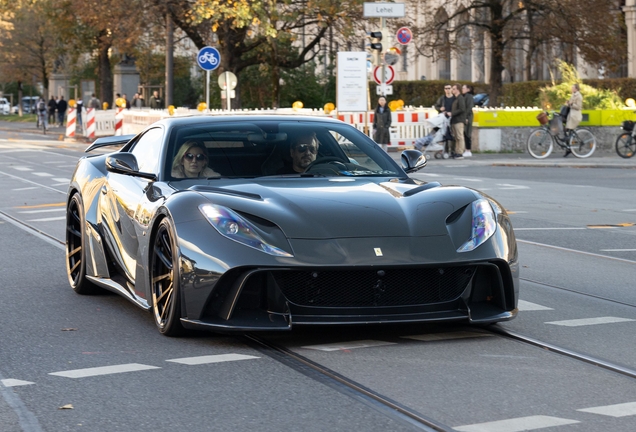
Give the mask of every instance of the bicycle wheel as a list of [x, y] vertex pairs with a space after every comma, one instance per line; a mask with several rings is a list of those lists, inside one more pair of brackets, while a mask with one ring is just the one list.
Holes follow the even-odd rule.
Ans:
[[569, 142], [571, 151], [576, 157], [581, 158], [586, 158], [592, 155], [596, 148], [596, 139], [594, 135], [588, 130], [584, 129], [577, 129], [571, 134]]
[[530, 135], [527, 142], [527, 149], [531, 156], [538, 159], [542, 159], [547, 157], [551, 154], [554, 145], [552, 136], [550, 134], [546, 129], [541, 128], [533, 131]]
[[618, 155], [623, 158], [631, 158], [636, 152], [636, 142], [633, 138], [630, 132], [625, 132], [618, 137], [616, 141], [615, 148]]

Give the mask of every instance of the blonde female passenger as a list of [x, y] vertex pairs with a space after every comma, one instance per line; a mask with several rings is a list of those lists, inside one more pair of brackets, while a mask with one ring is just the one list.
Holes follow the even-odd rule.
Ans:
[[181, 178], [218, 177], [221, 175], [207, 166], [208, 162], [207, 149], [203, 143], [195, 140], [187, 140], [180, 148], [175, 157], [172, 167], [171, 175], [175, 178]]

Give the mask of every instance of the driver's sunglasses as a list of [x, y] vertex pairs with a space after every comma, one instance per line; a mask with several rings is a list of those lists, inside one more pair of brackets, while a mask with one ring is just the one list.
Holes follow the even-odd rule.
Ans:
[[307, 144], [300, 144], [295, 147], [296, 150], [300, 153], [304, 153], [308, 151], [309, 151], [313, 154], [317, 154], [317, 147], [313, 145]]
[[443, 89], [447, 90], [451, 90], [451, 87], [446, 87]]
[[189, 161], [191, 161], [194, 159], [196, 159], [196, 161], [204, 161], [206, 160], [206, 156], [203, 154], [197, 154], [195, 155], [191, 153], [186, 153], [184, 156], [185, 159]]

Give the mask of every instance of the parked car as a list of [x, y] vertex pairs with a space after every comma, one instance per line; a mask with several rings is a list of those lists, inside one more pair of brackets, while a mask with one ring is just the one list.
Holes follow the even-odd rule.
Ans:
[[514, 232], [505, 208], [491, 197], [471, 188], [444, 185], [408, 177], [427, 163], [420, 151], [406, 150], [401, 154], [402, 168], [366, 135], [340, 120], [290, 116], [221, 116], [171, 118], [152, 124], [141, 134], [99, 138], [86, 151], [123, 144], [117, 152], [80, 158], [69, 185], [66, 230], [66, 268], [70, 285], [79, 294], [90, 294], [98, 287], [117, 292], [144, 310], [150, 311], [161, 334], [176, 335], [182, 327], [222, 331], [290, 330], [296, 326], [462, 321], [481, 325], [509, 320], [516, 316], [519, 285], [519, 262]]
[[23, 113], [31, 113], [35, 111], [35, 106], [39, 100], [41, 98], [38, 96], [26, 96], [22, 98], [22, 109]]
[[484, 107], [489, 106], [489, 95], [486, 93], [480, 93], [476, 95], [475, 95], [473, 99], [474, 103], [474, 106], [479, 107]]
[[0, 98], [0, 114], [5, 115], [7, 115], [11, 113], [11, 107], [9, 101], [5, 98]]

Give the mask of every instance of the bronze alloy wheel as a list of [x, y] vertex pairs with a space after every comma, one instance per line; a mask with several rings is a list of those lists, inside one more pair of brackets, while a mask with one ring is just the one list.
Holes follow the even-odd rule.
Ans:
[[167, 336], [174, 336], [182, 332], [182, 327], [180, 321], [180, 302], [178, 286], [179, 277], [178, 258], [174, 233], [170, 220], [166, 218], [162, 220], [154, 237], [150, 271], [152, 295], [152, 307], [155, 323], [161, 333]]
[[79, 194], [74, 194], [70, 200], [67, 207], [66, 222], [66, 261], [67, 273], [70, 285], [79, 294], [89, 294], [95, 291], [95, 285], [86, 279], [86, 273], [83, 232], [84, 223], [83, 214], [83, 207]]

